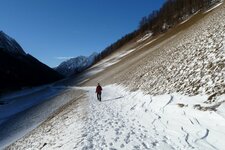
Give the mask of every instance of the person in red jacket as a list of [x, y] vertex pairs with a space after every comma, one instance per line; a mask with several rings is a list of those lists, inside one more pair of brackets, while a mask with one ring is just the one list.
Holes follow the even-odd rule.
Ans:
[[96, 88], [97, 98], [100, 102], [101, 100], [101, 98], [102, 88], [98, 82], [98, 84]]

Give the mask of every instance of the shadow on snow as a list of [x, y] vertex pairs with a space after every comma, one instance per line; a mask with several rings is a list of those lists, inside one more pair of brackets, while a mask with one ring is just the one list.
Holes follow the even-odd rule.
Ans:
[[124, 96], [120, 96], [120, 97], [113, 98], [104, 100], [101, 101], [103, 102], [112, 101], [124, 98]]

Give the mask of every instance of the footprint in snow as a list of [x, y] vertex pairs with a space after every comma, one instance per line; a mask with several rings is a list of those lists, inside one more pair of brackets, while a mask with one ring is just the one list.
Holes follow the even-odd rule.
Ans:
[[109, 149], [112, 150], [116, 150], [118, 149], [112, 148]]
[[146, 102], [143, 102], [141, 106], [143, 108]]
[[130, 133], [128, 133], [128, 134], [124, 140], [127, 145], [130, 141]]
[[150, 149], [148, 144], [144, 142], [142, 142], [143, 147], [146, 149]]
[[120, 148], [124, 148], [125, 146], [126, 145], [122, 144], [121, 143]]
[[151, 143], [153, 147], [157, 146], [158, 145], [158, 141], [153, 142]]
[[140, 150], [141, 149], [139, 145], [135, 145], [137, 146], [134, 146], [134, 149], [136, 150]]
[[132, 106], [130, 110], [134, 110], [136, 106], [135, 104], [133, 107]]
[[116, 137], [114, 140], [116, 143], [119, 139], [119, 137]]

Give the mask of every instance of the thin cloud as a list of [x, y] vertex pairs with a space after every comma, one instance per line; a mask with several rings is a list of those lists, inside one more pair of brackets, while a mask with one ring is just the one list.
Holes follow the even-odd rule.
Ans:
[[54, 59], [65, 60], [70, 59], [75, 57], [54, 57], [56, 58]]

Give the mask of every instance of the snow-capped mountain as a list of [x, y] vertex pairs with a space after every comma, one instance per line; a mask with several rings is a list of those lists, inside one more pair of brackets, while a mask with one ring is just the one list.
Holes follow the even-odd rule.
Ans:
[[56, 68], [54, 69], [57, 71], [61, 74], [66, 76], [70, 76], [70, 75], [78, 73], [86, 69], [91, 66], [94, 62], [97, 55], [99, 54], [96, 53], [94, 53], [88, 57], [84, 56], [80, 56], [78, 57], [72, 58], [63, 62]]
[[25, 55], [26, 54], [22, 48], [14, 39], [10, 37], [2, 31], [0, 31], [0, 48], [5, 51], [8, 52], [15, 54], [21, 54]]
[[25, 53], [21, 46], [12, 38], [7, 35], [3, 32], [1, 30], [0, 35], [0, 95], [2, 91], [14, 89], [18, 89], [22, 87], [39, 85], [49, 83], [58, 80], [62, 78], [62, 76], [60, 75], [55, 71], [51, 68], [42, 63], [31, 55]]

